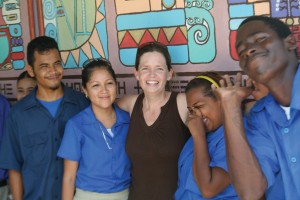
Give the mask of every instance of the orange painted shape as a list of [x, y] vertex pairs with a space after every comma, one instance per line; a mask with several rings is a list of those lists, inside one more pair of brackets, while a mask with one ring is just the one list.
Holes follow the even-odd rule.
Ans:
[[128, 31], [127, 30], [119, 47], [120, 48], [136, 48], [137, 46], [136, 42], [134, 40]]
[[155, 42], [155, 40], [151, 34], [148, 30], [146, 30], [143, 36], [140, 41], [140, 45], [141, 44], [149, 42]]
[[178, 27], [175, 32], [170, 42], [170, 45], [178, 45], [187, 44], [187, 40], [185, 36], [182, 32], [180, 28]]
[[165, 45], [168, 45], [169, 43], [169, 41], [168, 41], [165, 33], [163, 29], [161, 28], [159, 31], [159, 33], [157, 41]]
[[235, 48], [236, 37], [237, 31], [235, 30], [233, 31], [231, 31], [230, 34], [229, 38], [230, 46], [230, 52], [231, 56], [234, 60], [238, 60], [238, 55]]
[[11, 59], [14, 60], [23, 60], [24, 58], [24, 52], [12, 52], [11, 55]]

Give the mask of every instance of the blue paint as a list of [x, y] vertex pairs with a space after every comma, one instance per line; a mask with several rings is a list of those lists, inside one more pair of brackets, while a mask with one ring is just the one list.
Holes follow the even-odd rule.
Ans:
[[75, 60], [72, 54], [70, 53], [68, 57], [67, 61], [64, 66], [64, 68], [74, 68], [78, 67], [76, 62], [75, 61]]
[[14, 60], [12, 63], [14, 69], [19, 70], [19, 69], [23, 69], [25, 67], [25, 63], [24, 60]]
[[84, 53], [82, 49], [80, 49], [79, 58], [79, 67], [81, 68], [84, 62], [89, 59], [85, 53]]
[[229, 8], [229, 14], [230, 18], [234, 18], [245, 17], [253, 16], [254, 14], [254, 5], [252, 4], [241, 4], [239, 5], [230, 5]]
[[229, 23], [230, 29], [231, 30], [237, 30], [242, 21], [243, 21], [247, 18], [241, 18], [239, 19], [231, 19]]
[[164, 27], [171, 27], [185, 25], [185, 14], [184, 9], [178, 9], [174, 10], [170, 10], [155, 12], [151, 12], [135, 14], [125, 15], [121, 15], [117, 16], [116, 23], [117, 27], [117, 31], [128, 30], [151, 28]]
[[101, 56], [92, 44], [90, 44], [90, 46], [93, 58], [97, 58], [101, 57]]
[[186, 45], [180, 45], [176, 46], [168, 46], [169, 54], [170, 52], [172, 64], [185, 64], [187, 63], [189, 59], [188, 52], [188, 46]]
[[135, 64], [135, 59], [137, 51], [137, 48], [130, 48], [132, 49], [126, 48], [128, 49], [120, 49], [119, 54], [120, 52], [120, 60], [122, 63], [124, 65], [128, 67], [136, 65]]
[[12, 48], [12, 52], [23, 52], [24, 51], [24, 47], [22, 46], [13, 46]]
[[21, 37], [22, 35], [22, 29], [20, 25], [21, 24], [12, 24], [10, 25], [9, 26], [9, 31], [12, 37]]
[[100, 22], [95, 25], [96, 29], [97, 29], [98, 35], [100, 39], [102, 46], [105, 56], [104, 57], [108, 59], [109, 55], [108, 54], [108, 39], [106, 23], [106, 19], [104, 17], [104, 19], [100, 21]]

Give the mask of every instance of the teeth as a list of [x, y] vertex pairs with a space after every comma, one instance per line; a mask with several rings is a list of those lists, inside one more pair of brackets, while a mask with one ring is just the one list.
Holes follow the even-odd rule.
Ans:
[[146, 81], [147, 84], [158, 84], [158, 81]]

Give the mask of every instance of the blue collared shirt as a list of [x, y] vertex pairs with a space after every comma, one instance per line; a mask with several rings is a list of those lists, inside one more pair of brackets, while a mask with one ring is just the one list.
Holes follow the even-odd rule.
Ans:
[[88, 104], [88, 102], [82, 93], [77, 92], [64, 86], [64, 95], [55, 117], [52, 117], [48, 110], [36, 99], [36, 89], [13, 106], [6, 122], [4, 135], [0, 153], [0, 168], [9, 169], [20, 171], [23, 183], [23, 200], [36, 200], [38, 199], [49, 200], [61, 199], [61, 193], [63, 170], [63, 164], [62, 160], [56, 156], [64, 131], [67, 120], [85, 108]]
[[[6, 119], [10, 109], [10, 105], [6, 99], [5, 97], [0, 94], [0, 147], [1, 149], [1, 144], [3, 136], [4, 128], [5, 119]], [[2, 169], [0, 169], [0, 180], [6, 180], [8, 178], [7, 171]]]
[[[125, 142], [128, 131], [130, 117], [128, 113], [120, 109], [115, 104], [114, 107], [117, 117], [116, 122], [111, 129], [114, 134], [113, 139], [101, 122], [97, 120], [90, 106], [68, 121], [66, 126], [65, 133], [61, 146], [57, 155], [62, 158], [79, 162], [79, 164], [76, 176], [76, 187], [88, 191], [102, 193], [111, 193], [121, 191], [129, 187], [131, 179], [130, 176], [130, 162], [125, 151]], [[101, 134], [105, 134], [105, 137]]]
[[[192, 169], [194, 153], [194, 147], [193, 138], [191, 137], [186, 143], [180, 155], [178, 163], [178, 173], [179, 177], [177, 190], [175, 194], [175, 200], [201, 200], [206, 198], [203, 198], [194, 178]], [[210, 163], [210, 167], [219, 167], [227, 171], [228, 171], [226, 159], [226, 150], [224, 136], [224, 130], [223, 125], [216, 130], [208, 134], [207, 139], [208, 149], [211, 160]], [[226, 189], [214, 197], [209, 199], [227, 199], [229, 200], [238, 199], [237, 195], [231, 183]]]
[[294, 78], [292, 90], [292, 94], [290, 106], [290, 120], [288, 120], [283, 109], [280, 106], [270, 94], [256, 103], [249, 114], [247, 124], [248, 124], [247, 133], [248, 140], [257, 157], [263, 172], [266, 177], [268, 184], [266, 195], [267, 199], [284, 199], [289, 200], [300, 199], [300, 128], [300, 70], [298, 69]]

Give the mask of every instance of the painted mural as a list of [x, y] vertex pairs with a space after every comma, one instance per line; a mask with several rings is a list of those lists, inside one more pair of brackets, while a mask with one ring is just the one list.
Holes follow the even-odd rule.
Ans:
[[54, 38], [58, 42], [65, 70], [64, 83], [68, 86], [81, 91], [81, 82], [80, 77], [82, 63], [88, 59], [101, 57], [109, 59], [112, 63], [118, 78], [118, 95], [120, 96], [130, 93], [141, 93], [140, 88], [132, 73], [137, 47], [143, 43], [157, 41], [166, 45], [170, 52], [174, 68], [178, 73], [173, 82], [173, 89], [180, 92], [184, 91], [186, 83], [196, 75], [198, 71], [212, 70], [234, 74], [239, 70], [236, 53], [234, 47], [236, 32], [239, 25], [246, 17], [254, 15], [267, 15], [279, 18], [289, 25], [299, 42], [299, 56], [300, 54], [300, 0], [190, 0], [73, 0], [0, 0], [0, 92], [11, 100], [15, 98], [16, 77], [24, 70], [26, 63], [26, 46], [31, 39], [41, 35], [46, 35]]
[[280, 19], [288, 25], [294, 34], [298, 42], [298, 54], [300, 57], [300, 0], [251, 0], [253, 1], [247, 0], [228, 0], [228, 4], [230, 20], [229, 22], [230, 32], [230, 51], [231, 55], [234, 60], [238, 60], [238, 56], [234, 47], [236, 35], [236, 31], [240, 23], [246, 18], [250, 16], [259, 15], [265, 15]]

